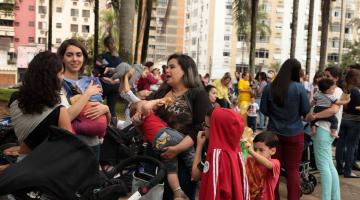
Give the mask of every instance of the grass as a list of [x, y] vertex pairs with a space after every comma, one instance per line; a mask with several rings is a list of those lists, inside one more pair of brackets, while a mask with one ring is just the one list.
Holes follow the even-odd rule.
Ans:
[[18, 89], [16, 89], [0, 88], [0, 101], [3, 102], [8, 102], [10, 98], [12, 93], [16, 91]]

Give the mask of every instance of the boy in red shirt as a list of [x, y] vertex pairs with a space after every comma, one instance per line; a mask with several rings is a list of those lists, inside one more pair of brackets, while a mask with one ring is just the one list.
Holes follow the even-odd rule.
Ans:
[[279, 142], [277, 135], [271, 132], [265, 131], [256, 135], [253, 141], [253, 146], [248, 142], [245, 147], [249, 148], [249, 154], [252, 156], [248, 158], [247, 163], [247, 172], [249, 184], [250, 194], [251, 200], [274, 200], [275, 198], [274, 191], [278, 182], [280, 173], [280, 162], [276, 159], [271, 158], [276, 152], [276, 148]]
[[[148, 142], [151, 142], [153, 147], [157, 152], [162, 153], [164, 148], [170, 146], [174, 146], [180, 143], [183, 139], [184, 135], [174, 129], [168, 127], [166, 123], [152, 112], [157, 106], [161, 106], [171, 104], [172, 102], [171, 98], [165, 97], [165, 98], [148, 101], [140, 101], [131, 105], [130, 108], [130, 116], [133, 116], [137, 113], [141, 113], [143, 118], [143, 122], [140, 128], [145, 137]], [[178, 199], [187, 200], [189, 199], [186, 195], [182, 190], [180, 186], [178, 177], [177, 173], [178, 167], [178, 161], [176, 156], [172, 159], [168, 160], [163, 160], [168, 173], [167, 178], [170, 186], [174, 193], [174, 199]], [[184, 161], [187, 167], [191, 170], [192, 165], [194, 157], [194, 148], [191, 148], [180, 154], [180, 158]]]

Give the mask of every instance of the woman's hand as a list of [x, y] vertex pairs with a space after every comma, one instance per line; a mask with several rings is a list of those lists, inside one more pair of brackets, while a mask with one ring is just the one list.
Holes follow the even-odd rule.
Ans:
[[90, 119], [93, 120], [109, 112], [109, 109], [107, 105], [102, 104], [98, 102], [90, 102], [91, 106], [91, 108], [90, 108], [85, 112], [85, 116]]
[[165, 152], [161, 154], [161, 157], [165, 159], [171, 159], [177, 156], [180, 152], [177, 147], [177, 145], [173, 146], [169, 146], [162, 149], [162, 150], [166, 151]]
[[89, 97], [94, 95], [101, 94], [102, 94], [102, 89], [100, 85], [94, 85], [92, 79], [89, 84], [84, 93], [84, 94], [89, 96]]

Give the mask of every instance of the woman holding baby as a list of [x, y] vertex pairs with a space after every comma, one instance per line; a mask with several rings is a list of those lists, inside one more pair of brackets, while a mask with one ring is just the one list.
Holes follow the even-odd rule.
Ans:
[[[158, 91], [150, 95], [147, 99], [157, 99], [165, 97], [169, 97], [173, 99], [173, 103], [165, 107], [161, 107], [154, 113], [167, 123], [170, 127], [175, 129], [186, 136], [178, 145], [165, 148], [161, 156], [166, 159], [171, 159], [196, 144], [196, 138], [198, 131], [202, 130], [201, 124], [204, 120], [206, 112], [212, 107], [207, 94], [203, 87], [197, 71], [196, 65], [192, 58], [183, 54], [174, 54], [169, 56], [165, 72], [165, 81]], [[181, 188], [190, 199], [195, 199], [196, 183], [191, 181], [191, 171], [185, 167], [184, 162], [179, 158], [179, 165], [178, 174]], [[173, 193], [166, 183], [163, 199], [173, 199]], [[136, 115], [132, 118], [134, 123], [142, 123], [141, 115]]]
[[[80, 97], [75, 103], [71, 104], [68, 99], [79, 93], [76, 90], [76, 83], [81, 77], [86, 65], [88, 57], [87, 51], [82, 43], [75, 39], [68, 39], [63, 42], [58, 49], [57, 54], [61, 57], [63, 64], [65, 68], [64, 75], [62, 102], [66, 107], [70, 117], [70, 120], [73, 121], [81, 112], [85, 106], [88, 103], [91, 96], [102, 93], [101, 85], [95, 85], [91, 82], [87, 88]], [[104, 105], [99, 102], [90, 102], [91, 107], [85, 111], [85, 116], [90, 119], [95, 119], [105, 114], [108, 115], [108, 119], [110, 119], [110, 114], [108, 106]], [[79, 138], [83, 140], [87, 144], [94, 150], [95, 155], [99, 160], [100, 150], [100, 140], [98, 136], [80, 135], [79, 133]]]

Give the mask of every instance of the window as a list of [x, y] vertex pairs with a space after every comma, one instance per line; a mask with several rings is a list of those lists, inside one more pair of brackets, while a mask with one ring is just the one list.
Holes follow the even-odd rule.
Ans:
[[62, 24], [60, 23], [56, 23], [56, 28], [62, 28]]
[[74, 24], [71, 24], [70, 31], [73, 32], [78, 32], [78, 25]]
[[344, 29], [345, 34], [351, 34], [351, 27], [345, 27], [345, 31]]
[[47, 23], [45, 22], [38, 22], [38, 29], [44, 29], [42, 30], [47, 29]]
[[29, 27], [34, 27], [35, 25], [34, 26], [35, 22], [33, 21], [29, 21], [28, 24]]
[[62, 42], [61, 38], [56, 38], [56, 43], [61, 43]]
[[226, 5], [226, 9], [230, 9], [231, 10], [232, 9], [232, 5]]
[[269, 36], [267, 35], [259, 34], [261, 35], [257, 35], [257, 41], [259, 41], [261, 43], [268, 43], [269, 41]]
[[34, 43], [34, 37], [28, 37], [28, 43]]
[[77, 2], [73, 2], [73, 6], [77, 6]]
[[243, 34], [239, 36], [238, 37], [238, 41], [245, 41], [246, 40], [246, 36], [247, 35]]
[[20, 24], [20, 22], [14, 22], [14, 26], [19, 26]]
[[227, 41], [231, 40], [230, 39], [230, 36], [226, 35], [228, 36], [224, 36], [224, 40]]
[[40, 37], [38, 39], [38, 44], [45, 44], [46, 42], [46, 38]]
[[71, 16], [76, 17], [80, 16], [79, 15], [79, 10], [77, 9], [71, 9]]
[[340, 14], [338, 10], [335, 10], [333, 13], [334, 18], [335, 17], [339, 17], [339, 13]]
[[230, 52], [223, 52], [223, 56], [230, 56]]
[[38, 13], [42, 14], [46, 14], [47, 12], [47, 7], [45, 6], [38, 6]]
[[82, 32], [85, 33], [89, 33], [90, 29], [90, 26], [88, 25], [83, 25], [82, 28]]
[[338, 48], [339, 46], [339, 39], [335, 38], [331, 39], [331, 47], [334, 48]]
[[82, 10], [82, 17], [90, 17], [90, 10]]
[[20, 39], [18, 38], [14, 38], [14, 42], [20, 42]]
[[329, 54], [328, 55], [328, 61], [334, 62], [338, 62], [338, 54], [336, 53], [331, 53]]
[[255, 56], [257, 58], [268, 58], [269, 56], [269, 51], [265, 49], [258, 49], [257, 51], [256, 49]]
[[349, 19], [351, 19], [353, 17], [353, 13], [351, 12], [347, 12], [346, 14], [346, 18]]
[[337, 24], [332, 24], [330, 28], [332, 32], [340, 32], [340, 24], [336, 23]]
[[195, 38], [192, 38], [192, 45], [196, 45], [197, 38], [193, 37]]
[[35, 9], [34, 5], [29, 5], [28, 8], [29, 11], [34, 11]]
[[56, 11], [57, 13], [61, 13], [62, 11], [62, 7], [56, 7]]

